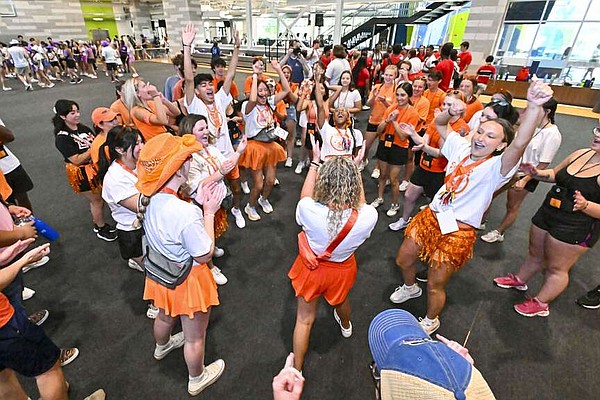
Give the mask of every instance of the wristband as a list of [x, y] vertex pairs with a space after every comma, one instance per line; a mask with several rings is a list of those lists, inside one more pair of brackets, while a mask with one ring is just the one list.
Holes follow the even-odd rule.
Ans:
[[311, 161], [310, 164], [318, 169], [320, 166], [320, 164], [314, 161]]
[[204, 216], [203, 214], [204, 218], [211, 216], [214, 218], [215, 215], [213, 214], [204, 214]]

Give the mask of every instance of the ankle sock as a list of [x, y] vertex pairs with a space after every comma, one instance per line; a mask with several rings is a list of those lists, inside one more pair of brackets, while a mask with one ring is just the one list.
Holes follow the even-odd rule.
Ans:
[[404, 288], [410, 292], [416, 292], [418, 288], [417, 284], [415, 283], [412, 285], [408, 285], [404, 284]]
[[435, 319], [429, 319], [426, 315], [423, 320], [423, 322], [424, 324], [429, 326], [433, 324], [435, 321]]
[[169, 339], [167, 343], [163, 345], [156, 344], [156, 348], [161, 351], [164, 350], [169, 347], [171, 338], [170, 336]]
[[204, 374], [204, 369], [203, 371], [199, 376], [193, 377], [190, 375], [188, 375], [189, 379], [189, 382], [193, 383], [197, 383], [200, 382]]

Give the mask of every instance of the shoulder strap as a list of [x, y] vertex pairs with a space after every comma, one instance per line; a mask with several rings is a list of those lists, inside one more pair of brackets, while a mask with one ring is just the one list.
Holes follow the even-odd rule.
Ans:
[[[567, 167], [569, 166], [578, 160], [585, 155], [595, 151], [591, 149], [589, 149], [583, 152], [568, 164]], [[589, 160], [588, 161], [589, 163]]]
[[348, 220], [344, 226], [340, 231], [334, 240], [332, 241], [323, 254], [317, 257], [320, 260], [326, 260], [330, 258], [332, 253], [345, 238], [348, 234], [357, 220], [358, 212], [356, 209], [353, 209], [351, 214]]

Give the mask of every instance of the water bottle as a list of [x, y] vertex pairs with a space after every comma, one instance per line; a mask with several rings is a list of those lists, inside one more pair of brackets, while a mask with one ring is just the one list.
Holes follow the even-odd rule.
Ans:
[[17, 225], [23, 225], [29, 222], [33, 221], [33, 225], [36, 229], [38, 233], [48, 240], [53, 242], [59, 238], [59, 233], [53, 228], [45, 222], [34, 216], [30, 215], [31, 216], [21, 218], [18, 220]]

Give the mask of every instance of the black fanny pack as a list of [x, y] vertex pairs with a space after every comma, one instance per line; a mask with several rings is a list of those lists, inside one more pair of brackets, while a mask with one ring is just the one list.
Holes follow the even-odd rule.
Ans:
[[146, 256], [144, 259], [144, 266], [147, 277], [156, 282], [170, 289], [174, 289], [179, 285], [185, 281], [191, 270], [193, 265], [193, 258], [191, 257], [183, 263], [176, 262], [169, 259], [149, 246], [146, 246]]
[[275, 125], [268, 127], [266, 127], [260, 130], [258, 134], [251, 139], [254, 140], [267, 143], [275, 141], [277, 137], [275, 134]]
[[554, 185], [547, 194], [545, 199], [544, 204], [552, 208], [567, 212], [573, 212], [574, 202], [574, 192], [567, 188], [558, 185]]

